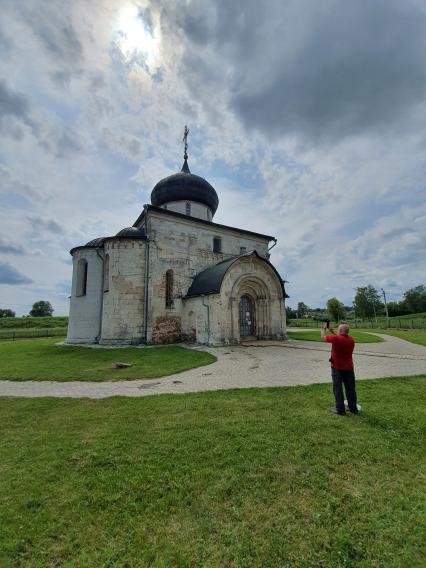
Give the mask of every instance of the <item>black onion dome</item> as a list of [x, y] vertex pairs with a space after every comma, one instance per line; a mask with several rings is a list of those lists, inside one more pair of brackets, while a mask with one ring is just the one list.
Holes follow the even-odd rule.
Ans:
[[146, 239], [146, 235], [144, 229], [142, 228], [132, 227], [128, 227], [119, 231], [116, 235], [116, 237], [121, 237], [139, 239]]
[[159, 181], [152, 190], [151, 197], [151, 203], [155, 206], [160, 206], [166, 203], [174, 201], [193, 201], [204, 204], [211, 209], [214, 215], [218, 207], [219, 201], [217, 194], [214, 188], [203, 178], [190, 172], [186, 159], [185, 159], [181, 172], [169, 176]]

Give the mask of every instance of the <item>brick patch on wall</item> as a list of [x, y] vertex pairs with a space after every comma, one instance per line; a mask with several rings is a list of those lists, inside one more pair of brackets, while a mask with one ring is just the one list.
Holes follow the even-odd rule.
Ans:
[[160, 317], [156, 318], [152, 336], [152, 342], [156, 344], [172, 343], [177, 342], [181, 340], [181, 317], [169, 317]]

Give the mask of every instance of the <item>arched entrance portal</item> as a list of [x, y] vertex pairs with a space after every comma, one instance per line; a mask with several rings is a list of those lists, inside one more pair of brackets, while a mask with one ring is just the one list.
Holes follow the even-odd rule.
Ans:
[[[235, 273], [237, 268], [241, 271], [248, 268], [247, 272], [239, 275], [233, 280], [230, 297], [231, 318], [231, 336], [236, 343], [247, 338], [267, 339], [282, 338], [282, 313], [283, 305], [281, 291], [281, 282], [265, 268], [264, 263], [259, 266], [248, 266], [242, 262], [235, 266]], [[234, 275], [231, 270], [228, 275], [230, 281]], [[254, 273], [257, 268], [259, 273]]]
[[240, 337], [248, 337], [254, 335], [254, 308], [252, 300], [248, 295], [243, 295], [240, 300], [239, 307], [239, 317]]

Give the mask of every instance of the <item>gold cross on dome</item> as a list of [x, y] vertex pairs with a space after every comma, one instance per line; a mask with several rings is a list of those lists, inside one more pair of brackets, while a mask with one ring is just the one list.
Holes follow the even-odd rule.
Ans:
[[188, 151], [188, 138], [189, 130], [187, 126], [188, 125], [185, 125], [184, 132], [183, 140], [184, 144], [184, 160], [187, 160], [188, 158], [187, 149]]

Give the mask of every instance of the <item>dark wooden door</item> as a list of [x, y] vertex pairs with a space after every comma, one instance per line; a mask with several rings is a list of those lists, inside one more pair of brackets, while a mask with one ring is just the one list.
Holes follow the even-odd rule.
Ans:
[[247, 296], [245, 295], [241, 297], [239, 307], [240, 334], [241, 337], [245, 337], [254, 335], [254, 322], [253, 305], [252, 300]]

